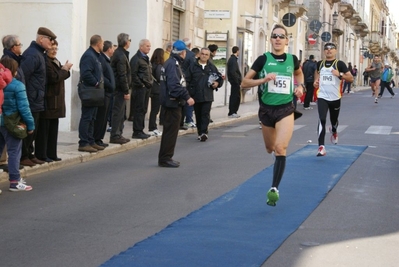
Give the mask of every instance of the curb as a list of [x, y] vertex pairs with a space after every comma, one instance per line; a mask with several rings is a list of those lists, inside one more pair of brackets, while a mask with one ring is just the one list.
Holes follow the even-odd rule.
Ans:
[[[20, 170], [21, 177], [25, 178], [42, 173], [59, 169], [101, 158], [127, 151], [143, 146], [160, 142], [161, 137], [152, 136], [149, 138], [144, 140], [138, 139], [133, 139], [128, 143], [122, 145], [116, 144], [110, 144], [105, 150], [94, 153], [81, 152], [77, 150], [77, 144], [76, 146], [76, 150], [68, 152], [62, 153], [62, 161], [47, 163], [30, 167], [25, 167]], [[257, 116], [257, 112], [250, 112], [242, 114], [240, 118], [216, 119], [209, 126], [210, 129], [246, 120]], [[196, 134], [196, 128], [190, 128], [187, 130], [180, 130], [178, 136], [189, 134]], [[4, 172], [0, 172], [0, 183], [7, 181], [9, 177], [8, 178], [8, 173]]]

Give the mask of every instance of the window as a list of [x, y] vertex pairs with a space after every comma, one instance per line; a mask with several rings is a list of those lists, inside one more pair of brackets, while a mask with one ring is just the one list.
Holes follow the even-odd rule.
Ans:
[[279, 6], [277, 3], [275, 6], [274, 4], [273, 11], [273, 16], [276, 18], [278, 18], [279, 12]]

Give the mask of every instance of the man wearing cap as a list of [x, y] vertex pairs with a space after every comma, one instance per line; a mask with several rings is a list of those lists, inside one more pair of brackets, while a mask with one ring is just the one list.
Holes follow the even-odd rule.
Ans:
[[186, 55], [186, 46], [184, 42], [178, 39], [173, 45], [173, 49], [169, 58], [164, 64], [161, 74], [160, 99], [162, 105], [164, 109], [163, 126], [163, 131], [158, 158], [158, 165], [161, 167], [169, 167], [176, 168], [180, 166], [180, 162], [173, 160], [173, 158], [182, 114], [181, 111], [181, 107], [186, 103], [191, 106], [194, 105], [194, 100], [190, 96], [186, 88], [186, 83], [181, 66]]
[[378, 102], [379, 88], [380, 88], [381, 78], [382, 71], [384, 67], [381, 62], [379, 55], [375, 55], [373, 59], [373, 62], [365, 69], [368, 73], [370, 78], [370, 82], [372, 91], [372, 96], [376, 97], [374, 101], [377, 105]]
[[318, 142], [319, 146], [317, 156], [325, 156], [326, 154], [325, 144], [326, 124], [327, 113], [329, 110], [331, 126], [330, 129], [331, 137], [331, 141], [334, 145], [338, 143], [338, 134], [337, 130], [338, 126], [338, 118], [340, 110], [342, 93], [342, 81], [344, 80], [349, 83], [353, 82], [353, 77], [349, 69], [343, 61], [336, 59], [336, 54], [337, 52], [335, 43], [326, 43], [324, 46], [324, 51], [325, 59], [321, 61], [317, 62], [317, 69], [314, 76], [314, 87], [319, 89], [317, 93], [317, 103], [319, 116], [318, 131]]
[[309, 59], [303, 66], [303, 70], [305, 81], [306, 93], [304, 101], [304, 109], [307, 110], [312, 109], [314, 108], [310, 107], [310, 103], [313, 97], [314, 89], [313, 83], [314, 81], [314, 74], [317, 68], [317, 65], [313, 55], [309, 55]]
[[137, 139], [146, 139], [151, 136], [148, 134], [144, 133], [145, 123], [145, 114], [147, 113], [150, 91], [152, 87], [153, 82], [152, 69], [150, 61], [148, 54], [151, 48], [151, 42], [147, 39], [142, 39], [139, 43], [139, 48], [136, 54], [132, 58], [130, 62], [132, 85], [132, 92], [130, 112], [130, 117], [134, 116], [133, 117], [133, 133], [132, 138]]
[[45, 110], [44, 98], [46, 85], [46, 50], [51, 49], [53, 42], [57, 36], [50, 30], [44, 27], [40, 27], [37, 32], [36, 40], [31, 42], [30, 46], [23, 53], [20, 66], [24, 75], [26, 87], [26, 91], [31, 111], [35, 124], [35, 130], [33, 134], [29, 135], [23, 140], [21, 160], [21, 165], [28, 166], [33, 166], [37, 164], [43, 164], [45, 161], [38, 160], [34, 155], [34, 147], [33, 145], [39, 125], [39, 116], [40, 112]]
[[378, 98], [381, 98], [384, 92], [384, 89], [387, 88], [387, 89], [391, 95], [391, 99], [392, 98], [396, 95], [395, 94], [390, 86], [393, 75], [392, 69], [390, 67], [388, 62], [385, 62], [384, 69], [381, 76], [381, 87], [380, 92], [378, 96]]

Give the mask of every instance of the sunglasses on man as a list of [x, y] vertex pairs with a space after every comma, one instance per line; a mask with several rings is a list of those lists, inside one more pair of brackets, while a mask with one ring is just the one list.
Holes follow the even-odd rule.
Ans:
[[276, 38], [282, 39], [286, 39], [287, 38], [286, 35], [282, 34], [272, 34], [271, 37], [273, 39], [278, 39]]
[[324, 50], [329, 50], [336, 49], [336, 47], [334, 46], [328, 45], [330, 46], [326, 46], [325, 45]]

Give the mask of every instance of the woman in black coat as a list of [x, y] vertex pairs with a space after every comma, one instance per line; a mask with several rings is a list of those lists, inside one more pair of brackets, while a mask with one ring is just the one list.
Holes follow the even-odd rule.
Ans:
[[156, 48], [152, 56], [150, 61], [152, 66], [152, 75], [154, 79], [150, 94], [151, 102], [151, 110], [149, 118], [149, 133], [153, 136], [159, 136], [163, 134], [157, 129], [156, 118], [160, 110], [160, 96], [159, 98], [160, 90], [160, 82], [161, 70], [163, 66], [164, 62], [164, 50], [160, 48]]
[[45, 95], [45, 111], [40, 113], [40, 119], [37, 137], [35, 141], [35, 156], [39, 159], [47, 162], [58, 161], [62, 160], [60, 159], [57, 154], [58, 129], [59, 123], [59, 118], [64, 118], [66, 113], [65, 98], [65, 88], [64, 81], [70, 77], [70, 71], [72, 64], [67, 61], [63, 66], [56, 57], [58, 49], [58, 43], [55, 39], [51, 49], [47, 50], [46, 67], [46, 71], [47, 83]]

